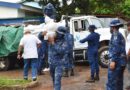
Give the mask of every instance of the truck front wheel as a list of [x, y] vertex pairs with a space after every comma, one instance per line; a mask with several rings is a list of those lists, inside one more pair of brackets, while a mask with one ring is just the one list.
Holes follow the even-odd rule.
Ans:
[[2, 57], [4, 58], [0, 58], [0, 70], [3, 71], [7, 71], [8, 70], [10, 66], [10, 62], [8, 58], [9, 57]]
[[109, 50], [108, 52], [109, 47], [108, 46], [104, 46], [100, 48], [99, 51], [99, 62], [101, 66], [101, 67], [106, 68], [108, 67], [109, 63], [109, 56], [108, 58]]

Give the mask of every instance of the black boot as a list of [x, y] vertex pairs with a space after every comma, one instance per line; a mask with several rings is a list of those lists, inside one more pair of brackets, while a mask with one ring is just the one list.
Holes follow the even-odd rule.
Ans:
[[100, 79], [99, 75], [98, 74], [95, 78], [96, 81], [99, 81]]
[[88, 78], [90, 79], [86, 80], [86, 83], [94, 83], [95, 81], [95, 79], [93, 78]]
[[68, 69], [65, 69], [63, 76], [64, 77], [69, 77], [68, 73]]
[[28, 80], [28, 78], [24, 78], [24, 80]]
[[70, 72], [70, 76], [74, 76], [74, 69], [71, 69]]
[[40, 71], [38, 71], [38, 75], [45, 75], [44, 72]]

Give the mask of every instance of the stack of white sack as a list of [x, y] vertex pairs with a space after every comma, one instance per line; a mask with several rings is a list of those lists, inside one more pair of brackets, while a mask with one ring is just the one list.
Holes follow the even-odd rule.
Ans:
[[[43, 23], [39, 25], [29, 25], [26, 27], [24, 27], [29, 29], [27, 30], [30, 30], [32, 34], [37, 35], [41, 32], [47, 31], [47, 33], [51, 32], [55, 32], [58, 28], [58, 27], [63, 26], [65, 26], [65, 21], [64, 20], [59, 22], [53, 22], [55, 21], [47, 16], [45, 18], [45, 23]], [[48, 33], [44, 38], [46, 41], [48, 39], [48, 35], [47, 37]]]
[[45, 25], [45, 23], [43, 23], [39, 25], [31, 25], [31, 24], [26, 27], [23, 28], [30, 30], [32, 34], [36, 34], [36, 35], [40, 32], [41, 32], [42, 29]]

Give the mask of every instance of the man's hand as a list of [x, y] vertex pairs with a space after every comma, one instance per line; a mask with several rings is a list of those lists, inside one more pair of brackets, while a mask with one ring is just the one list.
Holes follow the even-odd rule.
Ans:
[[55, 38], [53, 37], [48, 37], [48, 39], [49, 43], [53, 45], [55, 42]]
[[127, 56], [127, 61], [129, 61], [130, 57], [130, 51], [129, 49]]
[[55, 42], [55, 35], [50, 35], [52, 34], [48, 35], [48, 42], [53, 45]]
[[130, 57], [130, 50], [129, 48], [128, 54]]
[[21, 59], [21, 55], [17, 55], [17, 59], [20, 60]]
[[113, 70], [115, 69], [116, 65], [116, 63], [115, 62], [111, 62], [110, 65], [110, 69]]
[[23, 45], [20, 45], [18, 49], [17, 59], [19, 59], [20, 61], [21, 57], [21, 52], [23, 48]]
[[44, 37], [47, 33], [47, 31], [43, 31], [42, 34]]

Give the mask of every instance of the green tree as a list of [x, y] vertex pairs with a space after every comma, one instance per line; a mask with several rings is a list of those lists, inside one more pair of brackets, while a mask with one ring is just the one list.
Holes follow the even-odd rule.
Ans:
[[123, 6], [122, 12], [124, 16], [127, 16], [125, 17], [130, 18], [130, 1], [128, 0], [126, 0], [124, 5]]
[[[61, 15], [66, 14], [70, 15], [77, 14], [108, 14], [123, 15], [129, 17], [130, 17], [130, 0], [72, 0], [72, 3], [68, 5], [67, 2], [68, 1], [70, 0], [62, 0], [62, 7], [61, 4], [59, 1], [60, 0], [40, 0], [39, 3], [40, 5], [44, 6], [48, 3], [52, 3], [56, 9], [58, 14]], [[33, 0], [23, 0], [26, 1], [35, 1]]]
[[123, 7], [122, 7], [124, 4], [124, 0], [91, 0], [91, 3], [95, 5], [93, 5], [95, 8], [95, 10], [93, 10], [93, 13], [102, 14], [120, 14]]
[[[64, 14], [69, 14], [70, 15], [75, 14], [75, 8], [77, 8], [77, 6], [82, 14], [87, 14], [89, 11], [89, 0], [72, 0], [72, 3], [70, 5], [66, 4], [68, 3], [66, 2], [70, 0], [62, 0], [62, 6], [60, 6], [60, 4], [59, 0], [40, 0], [39, 3], [41, 6], [45, 6], [46, 4], [51, 3], [53, 4], [57, 11], [57, 12], [61, 14], [61, 13]], [[34, 0], [24, 0], [26, 3], [26, 1], [30, 2], [31, 1], [36, 1]]]
[[74, 3], [76, 7], [75, 8], [77, 7], [80, 11], [81, 14], [86, 14], [90, 13], [90, 9], [89, 4], [90, 6], [90, 0], [76, 0], [72, 3]]

